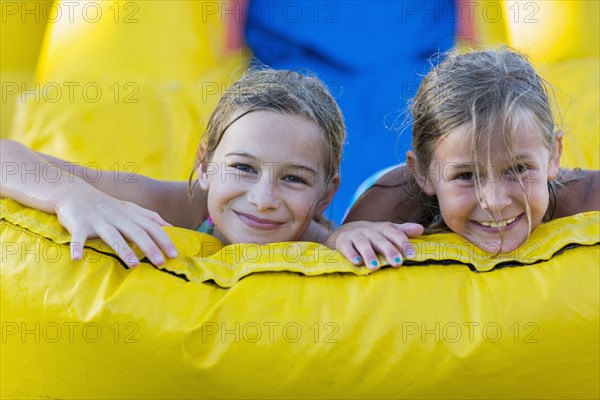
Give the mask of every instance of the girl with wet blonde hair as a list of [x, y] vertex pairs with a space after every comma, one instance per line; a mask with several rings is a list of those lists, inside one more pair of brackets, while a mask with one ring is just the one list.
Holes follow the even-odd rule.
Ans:
[[412, 253], [410, 246], [403, 248], [395, 237], [404, 239], [407, 223], [414, 223], [414, 232], [424, 228], [426, 232], [453, 231], [492, 254], [511, 252], [524, 243], [539, 224], [552, 219], [600, 209], [599, 171], [566, 170], [559, 168], [563, 133], [556, 125], [549, 99], [548, 85], [536, 72], [525, 55], [507, 47], [496, 50], [476, 51], [463, 54], [451, 53], [425, 76], [411, 105], [412, 123], [412, 150], [407, 153], [407, 163], [386, 174], [359, 199], [347, 216], [342, 227], [330, 237], [347, 257], [373, 260], [377, 251], [389, 259]]

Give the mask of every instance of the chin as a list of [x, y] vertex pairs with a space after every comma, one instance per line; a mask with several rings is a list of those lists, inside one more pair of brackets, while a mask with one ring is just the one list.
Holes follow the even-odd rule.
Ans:
[[464, 237], [485, 252], [492, 254], [503, 254], [512, 252], [519, 248], [523, 244], [527, 241], [527, 237], [523, 237], [518, 239], [519, 240], [514, 240], [514, 235], [505, 234], [503, 241], [498, 238], [493, 240], [476, 237]]
[[228, 243], [232, 243], [253, 244], [262, 245], [276, 242], [289, 241], [294, 239], [288, 239], [282, 238], [277, 235], [267, 237], [256, 235], [249, 234], [249, 235], [234, 237]]
[[513, 241], [509, 238], [505, 238], [504, 242], [499, 241], [483, 243], [481, 242], [475, 242], [474, 244], [480, 248], [488, 253], [493, 254], [504, 254], [513, 252], [519, 248], [527, 240]]

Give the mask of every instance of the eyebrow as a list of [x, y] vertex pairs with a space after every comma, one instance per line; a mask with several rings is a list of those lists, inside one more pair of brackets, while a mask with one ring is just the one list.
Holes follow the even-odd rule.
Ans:
[[478, 165], [480, 164], [473, 162], [459, 163], [453, 162], [449, 162], [450, 166], [455, 168], [458, 169], [471, 168], [480, 166]]
[[525, 152], [523, 153], [518, 153], [513, 157], [517, 160], [527, 159], [535, 155], [530, 152]]
[[[287, 168], [294, 168], [307, 171], [315, 176], [318, 176], [318, 171], [311, 167], [305, 165], [294, 163], [286, 163], [283, 165]], [[247, 158], [255, 162], [260, 163], [262, 162], [254, 156], [248, 153], [242, 152], [231, 152], [224, 155], [227, 156], [238, 156]]]
[[257, 158], [248, 153], [242, 152], [231, 152], [224, 155], [227, 156], [241, 156], [247, 158], [249, 158], [253, 160], [257, 160]]
[[310, 167], [304, 165], [292, 163], [288, 163], [287, 165], [286, 163], [286, 168], [288, 168], [290, 167], [306, 171], [310, 173], [315, 177], [319, 176], [317, 170], [314, 169]]
[[[480, 162], [474, 163], [476, 162], [465, 162], [461, 163], [453, 162], [449, 162], [448, 164], [453, 167], [457, 169], [462, 169], [469, 168], [478, 167], [482, 164]], [[518, 162], [523, 160], [527, 160], [533, 156], [532, 153], [528, 152], [523, 152], [525, 153], [519, 153], [514, 156], [514, 160]]]

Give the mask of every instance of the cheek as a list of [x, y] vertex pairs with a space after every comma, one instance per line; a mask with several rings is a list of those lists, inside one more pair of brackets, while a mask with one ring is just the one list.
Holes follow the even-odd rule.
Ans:
[[450, 184], [440, 184], [436, 189], [437, 198], [440, 205], [440, 209], [444, 209], [447, 211], [452, 210], [456, 210], [464, 207], [465, 205], [467, 193], [463, 190], [457, 188]]
[[231, 177], [230, 179], [223, 179], [215, 177], [210, 181], [210, 186], [209, 195], [213, 194], [213, 197], [218, 199], [223, 200], [234, 197], [246, 191], [246, 181], [242, 178]]
[[313, 218], [318, 201], [318, 197], [313, 193], [304, 193], [302, 194], [296, 194], [288, 199], [288, 204], [296, 219], [301, 220], [309, 220]]
[[207, 198], [207, 207], [209, 215], [213, 216], [220, 212], [224, 208], [232, 201], [237, 198], [239, 193], [236, 189], [240, 189], [238, 185], [228, 183], [224, 181], [215, 184], [214, 180], [211, 180]]
[[454, 227], [461, 224], [466, 218], [466, 216], [462, 209], [455, 204], [450, 203], [445, 203], [444, 205], [440, 204], [440, 212], [442, 216], [448, 227], [454, 230]]
[[529, 206], [531, 207], [535, 219], [536, 215], [540, 220], [548, 209], [550, 197], [547, 182], [541, 182], [535, 184], [535, 186], [531, 188], [530, 195], [528, 196]]
[[467, 220], [472, 209], [477, 203], [474, 193], [464, 193], [459, 190], [451, 190], [451, 188], [439, 188], [442, 190], [438, 190], [438, 201], [442, 217], [449, 228], [456, 231]]

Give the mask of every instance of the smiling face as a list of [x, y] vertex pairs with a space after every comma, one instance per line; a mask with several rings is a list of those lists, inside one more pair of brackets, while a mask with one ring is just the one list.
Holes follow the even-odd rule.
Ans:
[[201, 187], [208, 192], [208, 211], [215, 225], [215, 235], [227, 243], [265, 243], [298, 240], [307, 228], [314, 215], [323, 212], [337, 189], [337, 178], [329, 184], [325, 180], [325, 160], [323, 136], [316, 123], [301, 117], [266, 111], [253, 111], [241, 117], [227, 128], [210, 161], [203, 163], [199, 172]]
[[416, 179], [429, 196], [437, 195], [441, 214], [448, 228], [485, 250], [494, 253], [503, 253], [513, 251], [527, 240], [531, 231], [542, 221], [549, 204], [548, 180], [554, 178], [558, 172], [561, 148], [561, 138], [557, 139], [551, 154], [533, 119], [521, 112], [515, 121], [516, 133], [509, 148], [501, 134], [493, 136], [490, 141], [490, 152], [477, 148], [477, 154], [473, 157], [473, 136], [469, 131], [470, 124], [466, 124], [444, 136], [437, 143], [425, 175], [421, 175]]

